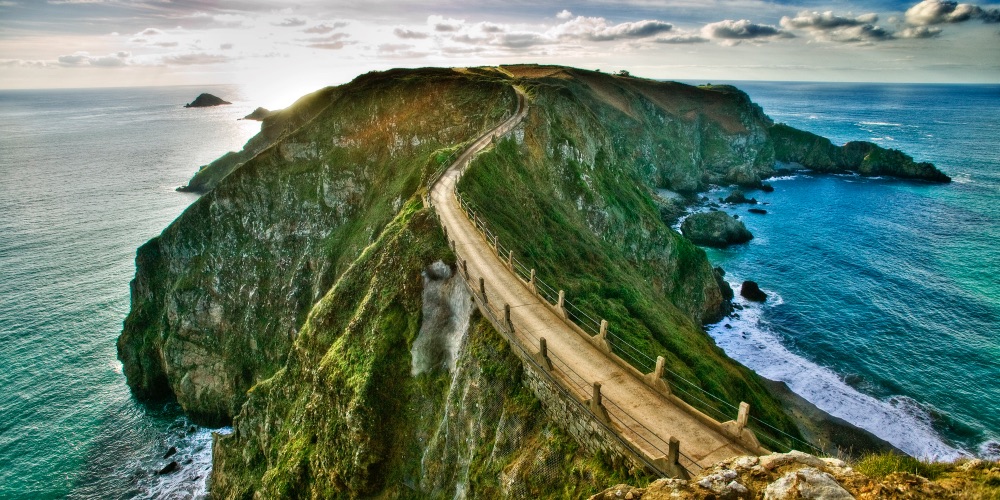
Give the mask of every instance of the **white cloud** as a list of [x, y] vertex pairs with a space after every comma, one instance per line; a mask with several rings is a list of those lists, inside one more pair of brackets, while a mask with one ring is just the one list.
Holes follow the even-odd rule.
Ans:
[[427, 24], [431, 26], [435, 32], [456, 32], [460, 30], [465, 23], [465, 20], [447, 18], [437, 15], [430, 15], [427, 20]]
[[950, 23], [957, 23], [979, 18], [985, 22], [1000, 22], [1000, 9], [984, 9], [976, 5], [946, 0], [924, 0], [909, 8], [905, 13], [905, 19], [910, 25], [921, 26]]
[[201, 65], [220, 64], [230, 61], [230, 58], [219, 54], [211, 54], [201, 52], [197, 53], [174, 54], [161, 57], [162, 63], [169, 65], [178, 65], [182, 66], [195, 65]]
[[782, 17], [779, 24], [786, 29], [803, 29], [826, 30], [858, 26], [875, 23], [878, 19], [877, 13], [868, 13], [853, 17], [836, 16], [832, 11], [821, 12], [814, 12], [802, 11], [794, 18], [786, 16]]
[[416, 31], [401, 27], [396, 27], [392, 32], [398, 37], [404, 39], [425, 39], [430, 36], [428, 33]]
[[706, 38], [695, 34], [675, 34], [662, 37], [658, 37], [653, 40], [654, 42], [664, 44], [689, 44], [704, 43], [710, 41]]
[[92, 56], [87, 52], [80, 51], [70, 55], [60, 55], [57, 60], [60, 65], [68, 67], [84, 67], [91, 66], [109, 68], [127, 66], [131, 57], [131, 52], [122, 51], [102, 56]]
[[648, 37], [667, 32], [673, 29], [672, 24], [657, 20], [644, 20], [610, 25], [606, 19], [601, 17], [589, 17], [580, 16], [557, 26], [548, 33], [555, 38], [574, 38], [593, 41], [607, 41], [642, 38]]
[[795, 36], [772, 25], [757, 24], [745, 19], [740, 20], [726, 20], [705, 25], [701, 31], [702, 35], [707, 38], [735, 41], [744, 40], [756, 40], [776, 38], [790, 38]]
[[348, 23], [344, 22], [336, 22], [330, 25], [323, 23], [303, 30], [303, 32], [311, 34], [326, 34], [340, 28], [347, 26]]
[[563, 9], [562, 11], [557, 14], [556, 13], [556, 18], [562, 20], [567, 20], [572, 19], [573, 15], [569, 10]]
[[286, 18], [280, 22], [272, 23], [274, 26], [285, 27], [297, 27], [304, 26], [308, 22], [306, 20], [298, 18]]
[[919, 26], [915, 27], [907, 27], [896, 34], [901, 38], [918, 39], [934, 38], [938, 36], [942, 33], [942, 28], [923, 26]]

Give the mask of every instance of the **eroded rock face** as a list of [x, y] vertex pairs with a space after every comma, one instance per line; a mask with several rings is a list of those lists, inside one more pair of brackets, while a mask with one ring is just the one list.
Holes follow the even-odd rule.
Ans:
[[720, 248], [735, 244], [744, 243], [751, 240], [753, 236], [742, 222], [721, 211], [709, 211], [711, 212], [693, 214], [685, 219], [681, 226], [682, 234], [695, 244]]

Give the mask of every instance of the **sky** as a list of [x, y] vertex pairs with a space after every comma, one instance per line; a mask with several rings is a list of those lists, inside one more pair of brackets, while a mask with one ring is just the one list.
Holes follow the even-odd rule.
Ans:
[[279, 101], [328, 85], [344, 83], [362, 73], [396, 67], [492, 65], [521, 62], [567, 65], [606, 71], [628, 70], [633, 75], [659, 79], [712, 81], [719, 80], [1000, 83], [1000, 4], [979, 4], [942, 0], [573, 0], [558, 2], [539, 0], [371, 0], [367, 1], [187, 0], [0, 0], [0, 88], [101, 87], [234, 83], [251, 86]]

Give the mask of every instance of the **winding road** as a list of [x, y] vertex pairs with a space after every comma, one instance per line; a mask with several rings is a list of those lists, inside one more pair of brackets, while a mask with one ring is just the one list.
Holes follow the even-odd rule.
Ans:
[[538, 351], [539, 338], [544, 337], [556, 368], [552, 373], [564, 386], [585, 400], [591, 397], [589, 390], [592, 382], [600, 382], [606, 407], [619, 430], [649, 456], [663, 455], [671, 436], [680, 440], [681, 464], [688, 469], [706, 467], [723, 459], [751, 453], [725, 435], [702, 422], [614, 362], [603, 352], [573, 329], [537, 296], [493, 252], [492, 244], [487, 242], [467, 216], [455, 194], [456, 183], [475, 155], [491, 144], [492, 139], [508, 133], [523, 121], [529, 110], [525, 95], [516, 88], [518, 96], [518, 110], [513, 116], [475, 142], [443, 173], [430, 190], [430, 198], [460, 258], [466, 260], [470, 281], [477, 283], [480, 277], [484, 278], [486, 294], [491, 304], [510, 304], [511, 320], [518, 341], [532, 352]]

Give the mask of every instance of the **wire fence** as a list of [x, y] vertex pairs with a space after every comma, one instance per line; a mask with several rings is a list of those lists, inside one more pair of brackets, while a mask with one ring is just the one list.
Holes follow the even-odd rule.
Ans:
[[[697, 383], [664, 366], [664, 376], [671, 389], [692, 406], [720, 422], [735, 420], [739, 411], [738, 405], [706, 390]], [[763, 446], [770, 450], [785, 451], [793, 449], [808, 450], [814, 453], [823, 453], [822, 447], [792, 435], [756, 417], [751, 415], [747, 427], [751, 429]], [[609, 327], [604, 327], [605, 338], [614, 353], [630, 365], [645, 373], [652, 373], [655, 369], [657, 361], [653, 354], [649, 353], [615, 332]], [[516, 251], [500, 241], [496, 232], [462, 194], [456, 191], [455, 195], [466, 214], [501, 259], [505, 261]], [[534, 269], [514, 257], [511, 262], [515, 275], [525, 282], [531, 284], [533, 279], [535, 291], [551, 305], [558, 306], [560, 290], [539, 277]], [[602, 322], [593, 311], [586, 311], [567, 298], [563, 293], [562, 307], [570, 321], [591, 336], [601, 335]]]

